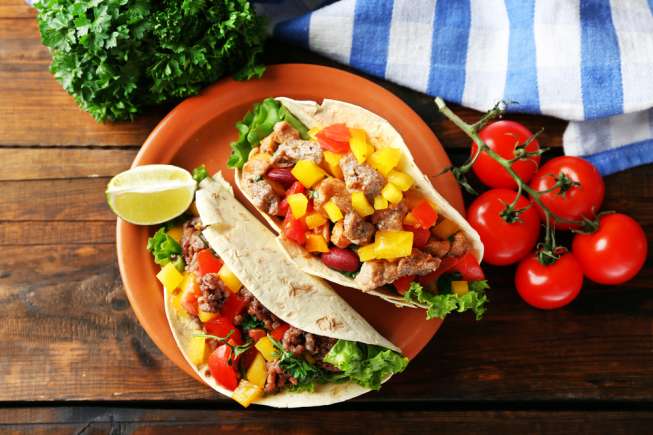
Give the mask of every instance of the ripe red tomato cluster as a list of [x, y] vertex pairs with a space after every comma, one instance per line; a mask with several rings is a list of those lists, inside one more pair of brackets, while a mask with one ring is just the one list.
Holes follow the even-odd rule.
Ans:
[[[545, 221], [545, 213], [536, 201], [517, 192], [517, 184], [507, 171], [487, 153], [483, 151], [471, 167], [482, 183], [490, 189], [474, 200], [468, 210], [467, 219], [479, 234], [485, 247], [484, 261], [493, 265], [507, 265], [519, 262], [515, 279], [516, 287], [521, 297], [532, 306], [544, 309], [559, 308], [571, 302], [580, 292], [584, 276], [600, 284], [618, 285], [634, 277], [644, 264], [647, 254], [647, 240], [644, 231], [636, 221], [626, 215], [617, 213], [599, 215], [595, 231], [588, 234], [577, 233], [573, 238], [571, 253], [562, 248], [554, 253], [558, 259], [548, 264], [542, 264], [535, 252], [542, 225]], [[502, 120], [489, 124], [478, 133], [492, 151], [510, 161], [519, 152], [524, 157], [511, 163], [512, 170], [535, 191], [542, 192], [539, 197], [542, 204], [563, 220], [555, 223], [555, 230], [578, 230], [572, 221], [595, 220], [603, 202], [605, 190], [603, 180], [597, 169], [583, 158], [567, 156], [553, 158], [540, 167], [539, 144], [537, 139], [530, 140], [526, 146], [516, 147], [527, 142], [532, 135], [526, 127], [514, 121]], [[508, 204], [513, 205], [513, 213], [505, 213]], [[479, 147], [474, 143], [472, 147], [472, 156]]]

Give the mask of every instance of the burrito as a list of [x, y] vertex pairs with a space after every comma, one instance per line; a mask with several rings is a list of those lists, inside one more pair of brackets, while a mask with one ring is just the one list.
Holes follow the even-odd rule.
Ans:
[[233, 145], [229, 166], [235, 168], [237, 186], [279, 235], [278, 243], [297, 266], [309, 274], [378, 296], [397, 305], [427, 308], [427, 317], [443, 317], [447, 312], [471, 309], [480, 317], [485, 309], [487, 283], [479, 266], [484, 251], [480, 237], [459, 212], [442, 197], [419, 169], [402, 137], [389, 122], [364, 108], [345, 102], [326, 99], [321, 103], [280, 97], [260, 102], [237, 126], [241, 136]]
[[196, 194], [195, 207], [199, 216], [191, 217], [161, 228], [148, 242], [148, 249], [154, 253], [156, 262], [163, 266], [158, 276], [165, 288], [165, 311], [175, 339], [184, 357], [200, 378], [218, 392], [237, 401], [245, 407], [252, 403], [276, 407], [320, 406], [343, 401], [379, 388], [391, 376], [404, 370], [408, 362], [398, 347], [382, 336], [321, 279], [305, 274], [280, 250], [272, 233], [243, 207], [234, 196], [230, 185], [219, 174], [203, 180]]

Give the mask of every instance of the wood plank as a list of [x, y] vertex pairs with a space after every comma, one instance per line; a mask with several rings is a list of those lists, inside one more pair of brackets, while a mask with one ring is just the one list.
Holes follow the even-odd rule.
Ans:
[[0, 4], [0, 18], [28, 18], [30, 19], [36, 17], [36, 10], [28, 5], [25, 1], [17, 0], [3, 0]]
[[115, 244], [115, 223], [111, 221], [87, 221], [83, 223], [76, 221], [36, 221], [0, 222], [0, 246], [30, 246], [88, 244]]

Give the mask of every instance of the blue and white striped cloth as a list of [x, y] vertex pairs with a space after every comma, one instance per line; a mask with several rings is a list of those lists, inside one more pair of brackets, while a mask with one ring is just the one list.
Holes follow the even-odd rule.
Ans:
[[653, 161], [653, 0], [338, 0], [255, 0], [257, 8], [270, 18], [275, 36], [283, 40], [306, 47], [325, 56], [368, 73], [447, 100], [480, 110], [486, 110], [502, 99], [519, 102], [509, 108], [513, 111], [554, 116], [571, 121], [563, 137], [565, 153], [584, 156], [606, 174]]

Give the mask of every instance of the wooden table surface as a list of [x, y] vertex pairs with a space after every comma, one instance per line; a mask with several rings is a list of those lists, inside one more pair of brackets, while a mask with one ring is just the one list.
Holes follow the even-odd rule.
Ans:
[[[115, 218], [106, 205], [103, 190], [110, 177], [129, 166], [145, 137], [169, 107], [150, 113], [129, 124], [99, 124], [81, 111], [48, 72], [49, 52], [40, 44], [33, 11], [18, 0], [1, 0], [0, 5], [0, 161], [5, 165], [0, 174], [0, 303], [0, 430], [52, 432], [88, 431], [211, 430], [230, 432], [272, 431], [297, 433], [358, 430], [392, 433], [404, 430], [464, 433], [519, 432], [633, 433], [651, 430], [653, 417], [653, 269], [650, 259], [638, 277], [623, 286], [605, 287], [587, 282], [579, 298], [565, 309], [549, 312], [535, 310], [521, 302], [512, 284], [513, 268], [486, 268], [492, 286], [490, 310], [479, 323], [467, 315], [449, 317], [433, 340], [402, 374], [392, 379], [381, 391], [334, 407], [287, 412], [256, 409], [244, 411], [186, 375], [163, 356], [143, 331], [131, 310], [122, 286], [115, 254]], [[650, 165], [607, 177], [606, 208], [620, 210], [637, 218], [650, 236], [653, 225], [653, 169]], [[429, 123], [455, 162], [464, 160], [467, 139], [434, 111], [432, 98], [380, 81], [408, 103]], [[556, 148], [551, 154], [558, 154], [565, 122], [547, 117], [512, 116], [534, 130], [545, 127], [541, 142]], [[307, 52], [272, 42], [266, 51], [268, 63], [295, 62], [333, 64]], [[478, 114], [461, 108], [464, 118], [472, 119]]]

